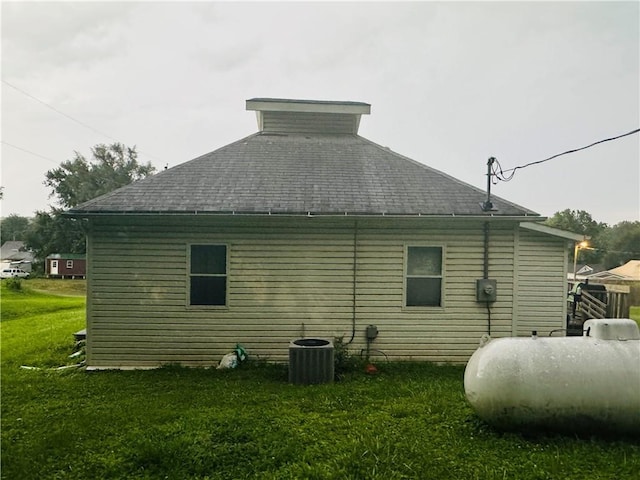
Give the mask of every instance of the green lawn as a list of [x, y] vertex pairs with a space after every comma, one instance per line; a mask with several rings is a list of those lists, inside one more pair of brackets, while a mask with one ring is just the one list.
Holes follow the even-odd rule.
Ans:
[[57, 279], [35, 278], [24, 280], [24, 286], [32, 290], [41, 291], [62, 295], [75, 295], [82, 296], [86, 294], [86, 279]]
[[640, 306], [631, 306], [630, 309], [630, 318], [636, 321], [640, 327]]
[[24, 369], [21, 365], [48, 367], [74, 363], [68, 356], [73, 350], [72, 333], [84, 326], [84, 298], [64, 297], [32, 292], [11, 292], [2, 287], [2, 391], [1, 476], [6, 479], [349, 479], [640, 479], [640, 441], [563, 435], [500, 433], [480, 422], [465, 401], [462, 383], [463, 368], [425, 364], [381, 364], [379, 374], [371, 377], [358, 369], [333, 385], [289, 386], [285, 365], [248, 364], [229, 371], [169, 367], [151, 371], [87, 372], [82, 370]]

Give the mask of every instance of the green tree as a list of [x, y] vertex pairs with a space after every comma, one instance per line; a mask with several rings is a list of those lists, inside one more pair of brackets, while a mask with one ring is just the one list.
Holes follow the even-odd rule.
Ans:
[[604, 259], [605, 266], [609, 269], [622, 265], [628, 261], [640, 259], [640, 221], [631, 222], [629, 221], [623, 221], [610, 228], [606, 235], [607, 250]]
[[30, 219], [26, 217], [20, 216], [15, 214], [11, 214], [0, 222], [0, 244], [4, 244], [6, 241], [15, 240], [24, 241], [30, 226]]
[[[609, 228], [607, 224], [598, 222], [593, 219], [589, 213], [583, 210], [576, 210], [566, 209], [562, 211], [557, 212], [544, 223], [549, 226], [590, 237], [589, 242], [589, 249], [581, 250], [580, 254], [578, 259], [579, 263], [599, 263], [603, 260], [606, 248], [607, 238], [606, 232]], [[573, 249], [570, 250], [570, 260], [573, 261]]]
[[91, 162], [78, 152], [74, 152], [74, 159], [63, 162], [60, 167], [47, 172], [44, 184], [52, 189], [51, 196], [55, 196], [59, 205], [64, 208], [71, 208], [133, 182], [154, 173], [155, 169], [151, 164], [140, 164], [137, 160], [137, 154], [135, 147], [130, 148], [118, 143], [109, 145], [99, 144], [91, 149], [93, 158]]
[[61, 214], [66, 210], [154, 173], [155, 169], [150, 163], [142, 164], [138, 162], [135, 147], [130, 148], [118, 143], [109, 145], [99, 144], [91, 149], [92, 157], [89, 161], [81, 154], [75, 151], [73, 159], [62, 162], [59, 167], [46, 173], [45, 185], [52, 188], [50, 197], [55, 197], [56, 206], [52, 206], [49, 211], [38, 211], [26, 239], [28, 246], [33, 249], [41, 263], [51, 253], [85, 253], [86, 221], [66, 217]]

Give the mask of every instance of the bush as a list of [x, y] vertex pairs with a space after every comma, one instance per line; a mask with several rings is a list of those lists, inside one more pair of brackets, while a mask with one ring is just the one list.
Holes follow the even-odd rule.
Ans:
[[335, 337], [333, 342], [334, 344], [334, 371], [336, 380], [342, 379], [346, 373], [352, 372], [358, 369], [362, 362], [361, 360], [351, 355], [348, 349], [343, 337]]
[[5, 286], [10, 290], [17, 291], [21, 291], [22, 289], [22, 282], [20, 278], [16, 277], [12, 277], [5, 280]]

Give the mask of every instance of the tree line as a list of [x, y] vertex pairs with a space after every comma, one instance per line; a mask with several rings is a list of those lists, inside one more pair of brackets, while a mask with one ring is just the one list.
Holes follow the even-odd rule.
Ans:
[[[556, 213], [544, 222], [549, 226], [584, 235], [588, 244], [586, 248], [580, 249], [577, 262], [582, 264], [601, 265], [606, 269], [610, 269], [622, 265], [630, 260], [640, 259], [640, 221], [623, 221], [613, 226], [609, 226], [605, 223], [595, 221], [589, 213], [583, 210], [576, 210], [566, 209]], [[570, 258], [573, 263], [574, 250], [570, 248]]]
[[[40, 261], [35, 265], [36, 271], [42, 271], [44, 258], [53, 253], [86, 253], [86, 220], [64, 217], [61, 212], [155, 173], [155, 169], [150, 163], [142, 164], [138, 162], [136, 148], [117, 143], [109, 145], [99, 144], [93, 147], [89, 159], [76, 151], [72, 159], [62, 162], [60, 166], [46, 173], [44, 184], [51, 188], [50, 197], [54, 199], [54, 204], [46, 211], [38, 211], [33, 218], [11, 215], [3, 219], [0, 225], [1, 244], [9, 240], [22, 240]], [[556, 213], [544, 222], [549, 226], [584, 235], [589, 238], [589, 247], [580, 250], [578, 263], [600, 264], [609, 269], [623, 264], [632, 259], [640, 259], [640, 221], [624, 221], [612, 226], [594, 220], [589, 213], [583, 210], [566, 209]], [[570, 248], [571, 261], [573, 261], [573, 248]], [[0, 199], [3, 192], [0, 187]]]
[[149, 163], [143, 164], [138, 161], [136, 147], [127, 147], [119, 142], [108, 145], [99, 144], [91, 148], [91, 159], [76, 151], [72, 159], [62, 162], [60, 166], [46, 173], [44, 184], [51, 188], [50, 197], [54, 199], [54, 205], [49, 206], [49, 210], [36, 212], [33, 218], [11, 215], [3, 219], [0, 225], [1, 244], [9, 240], [24, 241], [27, 249], [32, 250], [36, 258], [35, 271], [42, 273], [44, 259], [49, 255], [55, 253], [86, 254], [86, 232], [87, 224], [85, 220], [72, 218], [62, 215], [64, 211], [155, 173], [155, 168]]

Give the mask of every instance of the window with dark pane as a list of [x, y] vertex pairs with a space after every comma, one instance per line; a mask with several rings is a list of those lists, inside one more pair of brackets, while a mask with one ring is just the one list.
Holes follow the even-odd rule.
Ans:
[[227, 247], [224, 245], [192, 245], [190, 255], [190, 305], [207, 305], [222, 306], [226, 305], [227, 265]]
[[406, 301], [406, 306], [441, 306], [442, 292], [442, 247], [407, 247], [407, 254]]

